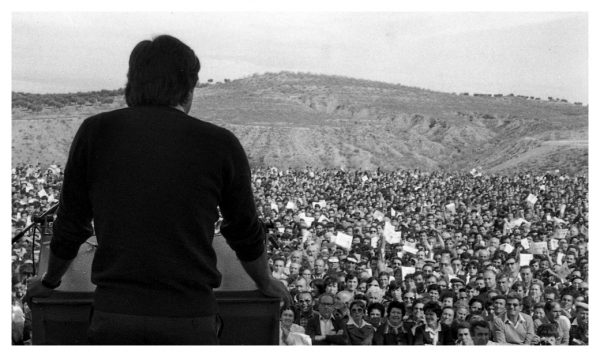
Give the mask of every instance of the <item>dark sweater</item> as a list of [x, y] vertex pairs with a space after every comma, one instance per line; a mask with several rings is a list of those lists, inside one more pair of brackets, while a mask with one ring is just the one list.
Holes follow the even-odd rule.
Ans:
[[84, 120], [74, 139], [66, 167], [51, 249], [56, 256], [65, 259], [75, 258], [80, 245], [92, 234], [91, 221], [93, 217], [98, 246], [92, 266], [92, 282], [97, 285], [94, 304], [100, 311], [151, 316], [203, 316], [215, 313], [217, 308], [212, 289], [220, 285], [221, 276], [216, 267], [216, 257], [212, 244], [218, 205], [224, 218], [220, 230], [241, 261], [252, 261], [264, 252], [264, 232], [257, 216], [251, 188], [250, 170], [244, 150], [236, 137], [227, 130], [191, 117], [174, 108], [159, 106], [139, 106], [100, 114]]

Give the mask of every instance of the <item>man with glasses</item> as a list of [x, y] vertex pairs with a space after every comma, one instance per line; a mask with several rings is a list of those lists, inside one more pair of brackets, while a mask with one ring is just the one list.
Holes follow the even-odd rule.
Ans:
[[508, 344], [527, 345], [531, 344], [535, 334], [534, 329], [534, 324], [533, 319], [529, 315], [521, 313], [521, 298], [515, 293], [511, 293], [507, 296], [506, 303], [506, 312], [494, 318], [494, 325], [493, 329], [496, 342], [503, 344]]
[[296, 316], [294, 323], [295, 323], [301, 326], [306, 330], [308, 321], [315, 317], [318, 313], [313, 310], [313, 300], [312, 296], [310, 292], [300, 292], [298, 295], [298, 305], [295, 316]]
[[336, 318], [333, 314], [335, 307], [335, 298], [333, 294], [325, 293], [319, 297], [317, 306], [318, 312], [307, 323], [306, 329], [306, 334], [310, 336], [313, 345], [322, 345], [345, 344], [345, 340], [342, 335], [343, 331], [344, 319], [340, 318]]
[[415, 293], [411, 291], [407, 291], [409, 292], [405, 292], [403, 296], [403, 301], [407, 309], [408, 310], [412, 309], [412, 306], [415, 300]]

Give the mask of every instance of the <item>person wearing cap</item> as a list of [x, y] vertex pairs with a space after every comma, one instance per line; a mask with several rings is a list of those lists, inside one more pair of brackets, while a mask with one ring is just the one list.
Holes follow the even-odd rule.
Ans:
[[345, 270], [348, 272], [353, 272], [356, 270], [356, 266], [358, 263], [358, 262], [356, 258], [352, 256], [348, 256], [345, 260]]
[[339, 261], [338, 257], [334, 256], [332, 256], [328, 258], [328, 265], [329, 267], [327, 271], [328, 275], [335, 274], [337, 274], [340, 270]]
[[576, 317], [571, 326], [569, 337], [569, 345], [588, 345], [589, 340], [589, 336], [588, 327], [589, 317], [588, 304], [583, 302], [579, 302], [575, 304], [576, 312]]

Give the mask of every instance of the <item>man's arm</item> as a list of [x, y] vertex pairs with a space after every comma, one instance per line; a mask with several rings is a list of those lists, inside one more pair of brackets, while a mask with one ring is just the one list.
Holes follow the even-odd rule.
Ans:
[[251, 261], [240, 261], [242, 266], [244, 269], [257, 285], [259, 289], [265, 296], [278, 297], [282, 299], [284, 303], [284, 306], [290, 306], [292, 302], [291, 297], [287, 289], [283, 283], [272, 276], [267, 261], [266, 252], [262, 252], [264, 253], [256, 259]]
[[500, 344], [507, 344], [506, 340], [506, 336], [505, 336], [503, 323], [501, 319], [497, 317], [494, 320], [494, 327], [493, 332], [495, 337], [495, 341]]
[[62, 277], [72, 261], [77, 255], [81, 244], [93, 234], [92, 222], [92, 212], [88, 189], [86, 181], [87, 177], [87, 167], [88, 145], [86, 137], [90, 121], [89, 118], [82, 123], [73, 140], [65, 168], [62, 189], [56, 219], [53, 225], [53, 236], [50, 244], [48, 265], [46, 274], [43, 278], [35, 277], [28, 282], [28, 289], [24, 299], [30, 306], [32, 297], [47, 297], [52, 293], [53, 289], [59, 286]]
[[530, 345], [535, 335], [533, 319], [527, 315], [524, 315], [527, 317], [524, 317], [526, 322], [525, 326], [526, 330], [526, 335], [525, 340], [523, 344], [526, 345]]
[[28, 288], [22, 302], [26, 302], [31, 307], [31, 299], [34, 297], [39, 297], [41, 298], [50, 296], [55, 288], [56, 288], [60, 285], [62, 277], [67, 270], [73, 260], [74, 259], [66, 260], [56, 256], [50, 249], [47, 272], [45, 273], [43, 277], [34, 277], [28, 281]]
[[220, 206], [223, 217], [221, 232], [230, 246], [236, 253], [244, 269], [257, 285], [260, 291], [267, 296], [280, 297], [286, 305], [291, 304], [291, 298], [287, 289], [281, 282], [273, 277], [269, 267], [266, 254], [264, 229], [257, 214], [251, 187], [251, 176], [250, 169], [246, 155], [239, 141], [234, 135], [229, 134], [231, 155], [228, 162], [224, 163], [224, 171], [223, 178], [224, 184]]

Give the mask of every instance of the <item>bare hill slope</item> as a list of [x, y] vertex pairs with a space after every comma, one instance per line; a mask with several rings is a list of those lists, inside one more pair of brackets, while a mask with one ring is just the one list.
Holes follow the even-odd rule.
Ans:
[[[523, 170], [541, 171], [558, 169], [568, 172], [580, 172], [588, 168], [588, 107], [567, 103], [528, 99], [513, 96], [493, 97], [456, 95], [391, 84], [342, 77], [283, 72], [275, 74], [265, 74], [196, 89], [191, 115], [231, 129], [240, 139], [253, 165], [300, 166], [304, 165], [371, 169], [376, 167], [460, 170], [469, 170], [477, 166], [488, 172], [512, 172]], [[43, 110], [39, 114], [13, 109], [13, 162], [34, 161], [64, 163], [74, 132], [84, 118], [96, 112], [124, 106], [123, 99], [118, 99], [114, 103]]]

